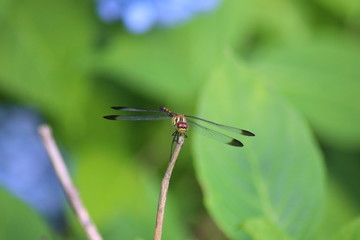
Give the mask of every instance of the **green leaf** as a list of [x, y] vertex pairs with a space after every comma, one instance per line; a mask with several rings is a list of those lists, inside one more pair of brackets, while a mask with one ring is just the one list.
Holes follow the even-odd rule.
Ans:
[[1, 16], [0, 27], [1, 31], [0, 40], [0, 84], [1, 94], [9, 96], [14, 100], [34, 105], [48, 114], [66, 126], [75, 125], [80, 121], [77, 111], [83, 107], [86, 102], [88, 89], [85, 83], [85, 75], [88, 70], [92, 31], [91, 19], [83, 3], [66, 0], [60, 1], [33, 0], [31, 1], [10, 1], [7, 5], [7, 11]]
[[252, 236], [254, 240], [264, 240], [262, 239], [271, 240], [287, 240], [291, 239], [287, 236], [286, 236], [284, 232], [280, 230], [275, 226], [269, 220], [265, 218], [256, 218], [248, 220], [242, 225], [242, 229], [246, 232], [251, 236]]
[[333, 238], [333, 240], [359, 240], [360, 238], [360, 218], [356, 219], [358, 220], [353, 221], [345, 226], [340, 232], [340, 233]]
[[267, 231], [262, 234], [268, 234], [270, 239], [280, 235], [293, 239], [311, 239], [314, 228], [318, 221], [324, 196], [324, 175], [321, 154], [306, 123], [300, 114], [275, 91], [267, 86], [242, 65], [238, 65], [232, 58], [227, 58], [219, 68], [215, 69], [212, 79], [204, 89], [201, 97], [198, 116], [217, 122], [234, 126], [255, 132], [255, 137], [240, 137], [245, 144], [243, 148], [232, 147], [199, 136], [195, 137], [194, 149], [198, 177], [203, 188], [207, 207], [218, 224], [230, 239], [248, 239], [244, 230], [254, 238], [256, 234], [248, 229], [255, 225], [254, 219], [261, 219], [261, 228]]
[[355, 43], [349, 40], [339, 38], [334, 35], [330, 35], [308, 44], [297, 45], [290, 47], [273, 49], [272, 51], [264, 52], [259, 53], [254, 59], [253, 64], [260, 73], [288, 97], [293, 103], [307, 118], [316, 132], [320, 136], [321, 140], [338, 148], [353, 149], [358, 149], [360, 146], [360, 129], [358, 125], [360, 121], [360, 108], [358, 103], [360, 102], [360, 64], [360, 47]]
[[317, 236], [313, 239], [324, 240], [332, 239], [339, 231], [342, 227], [360, 216], [359, 199], [359, 191], [358, 182], [360, 181], [359, 170], [359, 155], [354, 153], [349, 153], [332, 149], [326, 148], [324, 150], [324, 155], [326, 159], [328, 176], [327, 181], [325, 210], [319, 227]]
[[359, 216], [360, 211], [357, 205], [357, 202], [345, 188], [332, 176], [330, 176], [328, 181], [328, 185], [326, 191], [326, 199], [325, 210], [320, 223], [316, 237], [313, 239], [321, 240], [325, 240], [332, 239], [339, 231], [345, 224], [351, 222]]
[[[257, 0], [255, 1], [251, 1], [256, 13], [256, 15], [252, 17], [258, 20], [258, 29], [254, 30], [259, 36], [260, 43], [254, 43], [259, 46], [266, 46], [270, 42], [277, 45], [285, 45], [296, 42], [302, 41], [308, 38], [310, 34], [310, 29], [307, 18], [309, 14], [305, 14], [301, 4], [296, 3], [295, 1], [279, 0]], [[279, 17], [279, 11], [281, 8], [281, 17]]]
[[[113, 77], [121, 84], [140, 94], [159, 101], [177, 102], [181, 99], [182, 104], [192, 104], [194, 97], [210, 72], [218, 63], [221, 58], [224, 46], [232, 46], [246, 51], [249, 45], [253, 46], [253, 38], [263, 31], [267, 34], [268, 32], [275, 33], [282, 43], [286, 41], [297, 41], [308, 37], [308, 29], [298, 8], [292, 1], [280, 0], [258, 0], [254, 1], [224, 1], [215, 12], [199, 15], [192, 19], [187, 24], [166, 29], [154, 30], [144, 35], [136, 36], [119, 31], [107, 44], [98, 58], [97, 70]], [[280, 8], [287, 21], [282, 21], [277, 16]]]
[[136, 36], [122, 32], [116, 35], [107, 45], [103, 52], [101, 52], [97, 66], [98, 70], [116, 77], [117, 81], [142, 94], [152, 98], [156, 98], [162, 101], [167, 98], [174, 102], [181, 98], [183, 103], [187, 101], [191, 104], [194, 96], [209, 73], [218, 63], [224, 45], [238, 45], [237, 40], [253, 32], [255, 6], [242, 1], [225, 1], [216, 12], [199, 15], [184, 25], [160, 30], [154, 30], [147, 34], [140, 36]]
[[351, 25], [359, 26], [360, 16], [360, 1], [356, 0], [344, 0], [340, 1], [334, 0], [316, 0], [318, 3], [337, 16], [341, 17], [344, 20]]
[[[156, 217], [157, 204], [161, 180], [156, 181], [138, 166], [134, 165], [133, 159], [123, 151], [113, 148], [101, 147], [97, 146], [89, 147], [82, 155], [82, 159], [87, 159], [82, 164], [79, 170], [78, 181], [79, 191], [85, 204], [94, 220], [104, 234], [104, 239], [151, 239], [153, 236]], [[171, 197], [171, 189], [170, 191], [167, 204], [163, 230], [164, 239], [191, 239], [179, 217], [179, 210], [175, 207], [176, 199]]]
[[52, 239], [53, 235], [48, 228], [46, 223], [41, 219], [39, 215], [31, 209], [31, 208], [9, 194], [2, 189], [0, 189], [0, 210], [1, 214], [0, 221], [0, 239], [42, 239], [44, 236], [47, 239]]

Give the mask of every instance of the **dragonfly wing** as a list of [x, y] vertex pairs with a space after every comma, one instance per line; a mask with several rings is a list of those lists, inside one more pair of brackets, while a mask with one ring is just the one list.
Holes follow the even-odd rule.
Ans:
[[124, 107], [111, 107], [112, 109], [126, 111], [142, 112], [152, 112], [161, 113], [165, 114], [164, 113], [163, 111], [153, 110], [138, 109], [134, 108]]
[[169, 119], [169, 116], [167, 115], [149, 115], [135, 116], [117, 115], [110, 115], [108, 116], [104, 116], [105, 119], [114, 120], [154, 120]]
[[193, 128], [203, 135], [206, 136], [210, 137], [216, 140], [227, 144], [233, 146], [242, 147], [243, 145], [240, 141], [236, 139], [221, 133], [205, 127], [198, 124], [190, 120], [187, 121], [190, 123], [191, 123], [191, 128]]
[[207, 123], [212, 124], [218, 127], [227, 131], [242, 135], [249, 136], [255, 136], [255, 134], [249, 131], [242, 129], [229, 126], [216, 123], [205, 119], [199, 118], [194, 116], [184, 115], [185, 117], [190, 118], [196, 119]]

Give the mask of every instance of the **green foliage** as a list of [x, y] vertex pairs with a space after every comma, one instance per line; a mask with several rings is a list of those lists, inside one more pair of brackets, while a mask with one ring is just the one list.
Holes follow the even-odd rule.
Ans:
[[345, 226], [340, 232], [334, 239], [335, 240], [355, 240], [360, 239], [360, 219], [356, 219], [358, 220], [353, 221]]
[[45, 236], [48, 239], [53, 239], [52, 236], [53, 235], [47, 225], [35, 211], [31, 209], [23, 203], [18, 200], [0, 188], [0, 210], [1, 214], [0, 221], [0, 239], [40, 239]]
[[[243, 228], [252, 236], [258, 236], [254, 228], [258, 231], [267, 231], [260, 234], [276, 240], [279, 234], [295, 239], [311, 239], [311, 234], [322, 210], [324, 190], [324, 181], [322, 161], [321, 155], [303, 118], [283, 99], [273, 90], [251, 74], [244, 66], [237, 66], [233, 59], [224, 61], [223, 65], [214, 72], [212, 80], [204, 90], [199, 109], [200, 113], [218, 121], [219, 116], [228, 116], [226, 120], [232, 124], [236, 123], [258, 134], [253, 139], [243, 139], [247, 142], [244, 149], [229, 149], [225, 147], [218, 147], [202, 138], [197, 138], [194, 147], [199, 178], [205, 191], [208, 207], [217, 221], [233, 240], [243, 236]], [[219, 110], [214, 113], [213, 108]]]
[[[0, 103], [11, 102], [35, 106], [52, 125], [56, 139], [67, 152], [74, 166], [73, 177], [85, 204], [105, 239], [152, 239], [159, 187], [169, 156], [172, 129], [169, 121], [141, 122], [113, 122], [102, 119], [103, 115], [117, 114], [108, 107], [115, 105], [157, 109], [158, 105], [165, 105], [175, 112], [186, 113], [255, 132], [255, 137], [239, 137], [245, 146], [241, 148], [231, 147], [197, 135], [190, 129], [171, 182], [165, 218], [164, 239], [266, 239], [337, 239], [359, 239], [360, 193], [357, 186], [359, 181], [360, 119], [360, 49], [359, 40], [360, 6], [356, 0], [338, 1], [294, 1], [283, 0], [225, 1], [216, 12], [200, 15], [186, 24], [169, 29], [158, 29], [143, 35], [134, 36], [122, 30], [120, 25], [106, 26], [95, 17], [94, 1], [50, 1], [40, 0], [18, 1], [0, 0]], [[0, 203], [0, 239], [38, 239], [43, 236], [55, 235], [30, 208], [1, 190]], [[76, 220], [69, 216], [71, 227], [76, 230], [74, 239], [85, 238]]]
[[268, 79], [280, 89], [309, 120], [320, 138], [325, 142], [332, 145], [337, 148], [343, 148], [358, 149], [360, 146], [360, 128], [353, 127], [360, 122], [360, 113], [359, 108], [360, 96], [358, 91], [360, 88], [360, 74], [359, 70], [360, 62], [360, 46], [352, 41], [339, 37], [331, 35], [325, 35], [313, 42], [284, 48], [279, 48], [275, 51], [263, 52], [254, 58], [254, 66], [261, 72], [264, 77]]

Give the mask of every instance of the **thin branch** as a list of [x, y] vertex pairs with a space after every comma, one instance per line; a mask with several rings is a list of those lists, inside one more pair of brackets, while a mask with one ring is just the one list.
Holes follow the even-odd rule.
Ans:
[[43, 125], [39, 127], [39, 133], [42, 138], [45, 147], [50, 157], [52, 164], [68, 200], [76, 215], [79, 221], [87, 236], [91, 240], [102, 240], [102, 238], [98, 232], [89, 215], [86, 209], [83, 205], [80, 198], [79, 194], [77, 190], [73, 184], [70, 177], [66, 166], [59, 151], [57, 146], [52, 136], [51, 129], [48, 125]]
[[156, 224], [155, 229], [154, 240], [161, 240], [164, 215], [166, 203], [167, 194], [170, 180], [172, 172], [181, 149], [184, 142], [184, 136], [179, 136], [177, 140], [177, 144], [172, 155], [166, 171], [161, 184], [161, 188], [157, 211]]

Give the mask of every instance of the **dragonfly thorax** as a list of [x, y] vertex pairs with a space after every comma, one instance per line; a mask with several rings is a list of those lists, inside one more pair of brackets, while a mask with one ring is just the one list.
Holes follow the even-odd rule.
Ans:
[[182, 115], [176, 115], [172, 117], [173, 124], [176, 129], [177, 132], [181, 134], [185, 134], [189, 127], [187, 121], [186, 123], [186, 118]]

